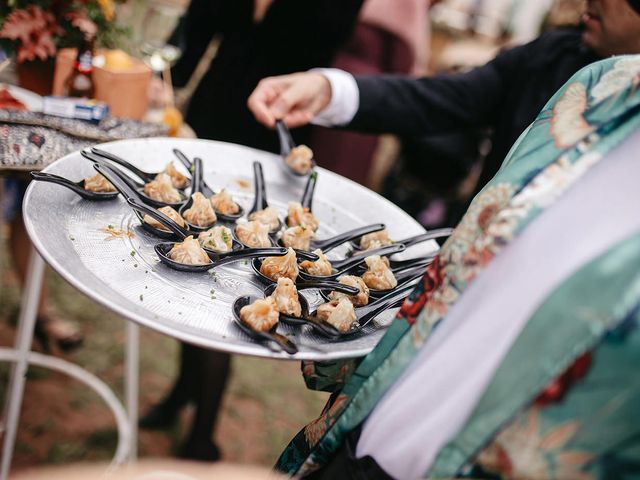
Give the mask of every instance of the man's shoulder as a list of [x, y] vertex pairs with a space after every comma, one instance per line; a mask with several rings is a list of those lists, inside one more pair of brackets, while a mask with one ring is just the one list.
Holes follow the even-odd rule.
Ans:
[[593, 55], [585, 45], [582, 40], [582, 30], [579, 28], [560, 28], [546, 32], [530, 43], [519, 48], [519, 58], [524, 61], [528, 69], [537, 70], [551, 68], [552, 65], [559, 65], [566, 66], [567, 62], [573, 65], [575, 63], [586, 64], [594, 60]]
[[560, 52], [570, 51], [575, 52], [582, 51], [586, 49], [582, 41], [582, 30], [579, 28], [567, 28], [569, 27], [551, 30], [542, 34], [537, 38], [529, 43], [520, 47], [524, 50], [530, 55], [532, 54], [544, 57], [554, 56]]

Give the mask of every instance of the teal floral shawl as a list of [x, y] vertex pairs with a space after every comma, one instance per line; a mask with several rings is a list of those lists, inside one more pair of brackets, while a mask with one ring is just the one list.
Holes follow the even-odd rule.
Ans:
[[[640, 378], [633, 367], [640, 359], [640, 333], [636, 327], [640, 308], [640, 232], [584, 266], [554, 292], [534, 314], [494, 376], [470, 419], [455, 439], [442, 449], [426, 476], [432, 478], [475, 476], [498, 478], [596, 478], [612, 472], [623, 474], [630, 469], [640, 475], [640, 422], [628, 422], [640, 412]], [[467, 212], [377, 347], [361, 361], [326, 364], [303, 363], [303, 370], [308, 386], [334, 392], [321, 417], [305, 427], [291, 442], [275, 467], [292, 475], [305, 475], [326, 463], [341, 444], [344, 435], [359, 425], [409, 364], [434, 329], [472, 281], [539, 213], [552, 204], [579, 178], [640, 125], [640, 56], [625, 56], [598, 62], [580, 71], [561, 88], [514, 145], [497, 175], [476, 197]], [[606, 383], [593, 391], [599, 379]]]

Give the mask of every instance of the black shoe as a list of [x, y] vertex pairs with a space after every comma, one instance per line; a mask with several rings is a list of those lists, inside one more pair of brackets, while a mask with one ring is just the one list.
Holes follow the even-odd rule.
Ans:
[[141, 429], [160, 430], [170, 428], [176, 423], [180, 407], [173, 407], [162, 402], [150, 408], [139, 420], [138, 424]]
[[82, 332], [75, 330], [72, 325], [55, 317], [48, 317], [46, 318], [39, 316], [36, 320], [34, 335], [39, 342], [46, 353], [50, 353], [53, 343], [61, 350], [68, 353], [76, 349], [81, 346], [84, 340]]
[[200, 442], [189, 441], [183, 445], [182, 450], [180, 454], [180, 458], [189, 460], [193, 460], [207, 462], [215, 462], [220, 460], [220, 452], [216, 444], [210, 441]]

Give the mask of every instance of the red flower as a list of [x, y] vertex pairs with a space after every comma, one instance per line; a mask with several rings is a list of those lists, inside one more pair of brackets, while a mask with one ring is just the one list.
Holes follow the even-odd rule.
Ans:
[[56, 54], [56, 47], [52, 38], [65, 32], [57, 23], [53, 13], [43, 11], [39, 6], [30, 5], [25, 9], [17, 9], [8, 16], [0, 32], [0, 37], [19, 41], [20, 45], [17, 51], [17, 61], [33, 60], [37, 57], [44, 60]]

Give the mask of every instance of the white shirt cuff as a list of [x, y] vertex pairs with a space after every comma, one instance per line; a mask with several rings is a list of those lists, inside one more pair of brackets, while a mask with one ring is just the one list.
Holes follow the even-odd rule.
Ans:
[[359, 107], [359, 91], [354, 77], [349, 73], [342, 70], [330, 68], [317, 68], [310, 71], [319, 73], [325, 76], [330, 82], [332, 93], [329, 105], [315, 116], [311, 122], [313, 124], [327, 127], [347, 125], [353, 119]]

